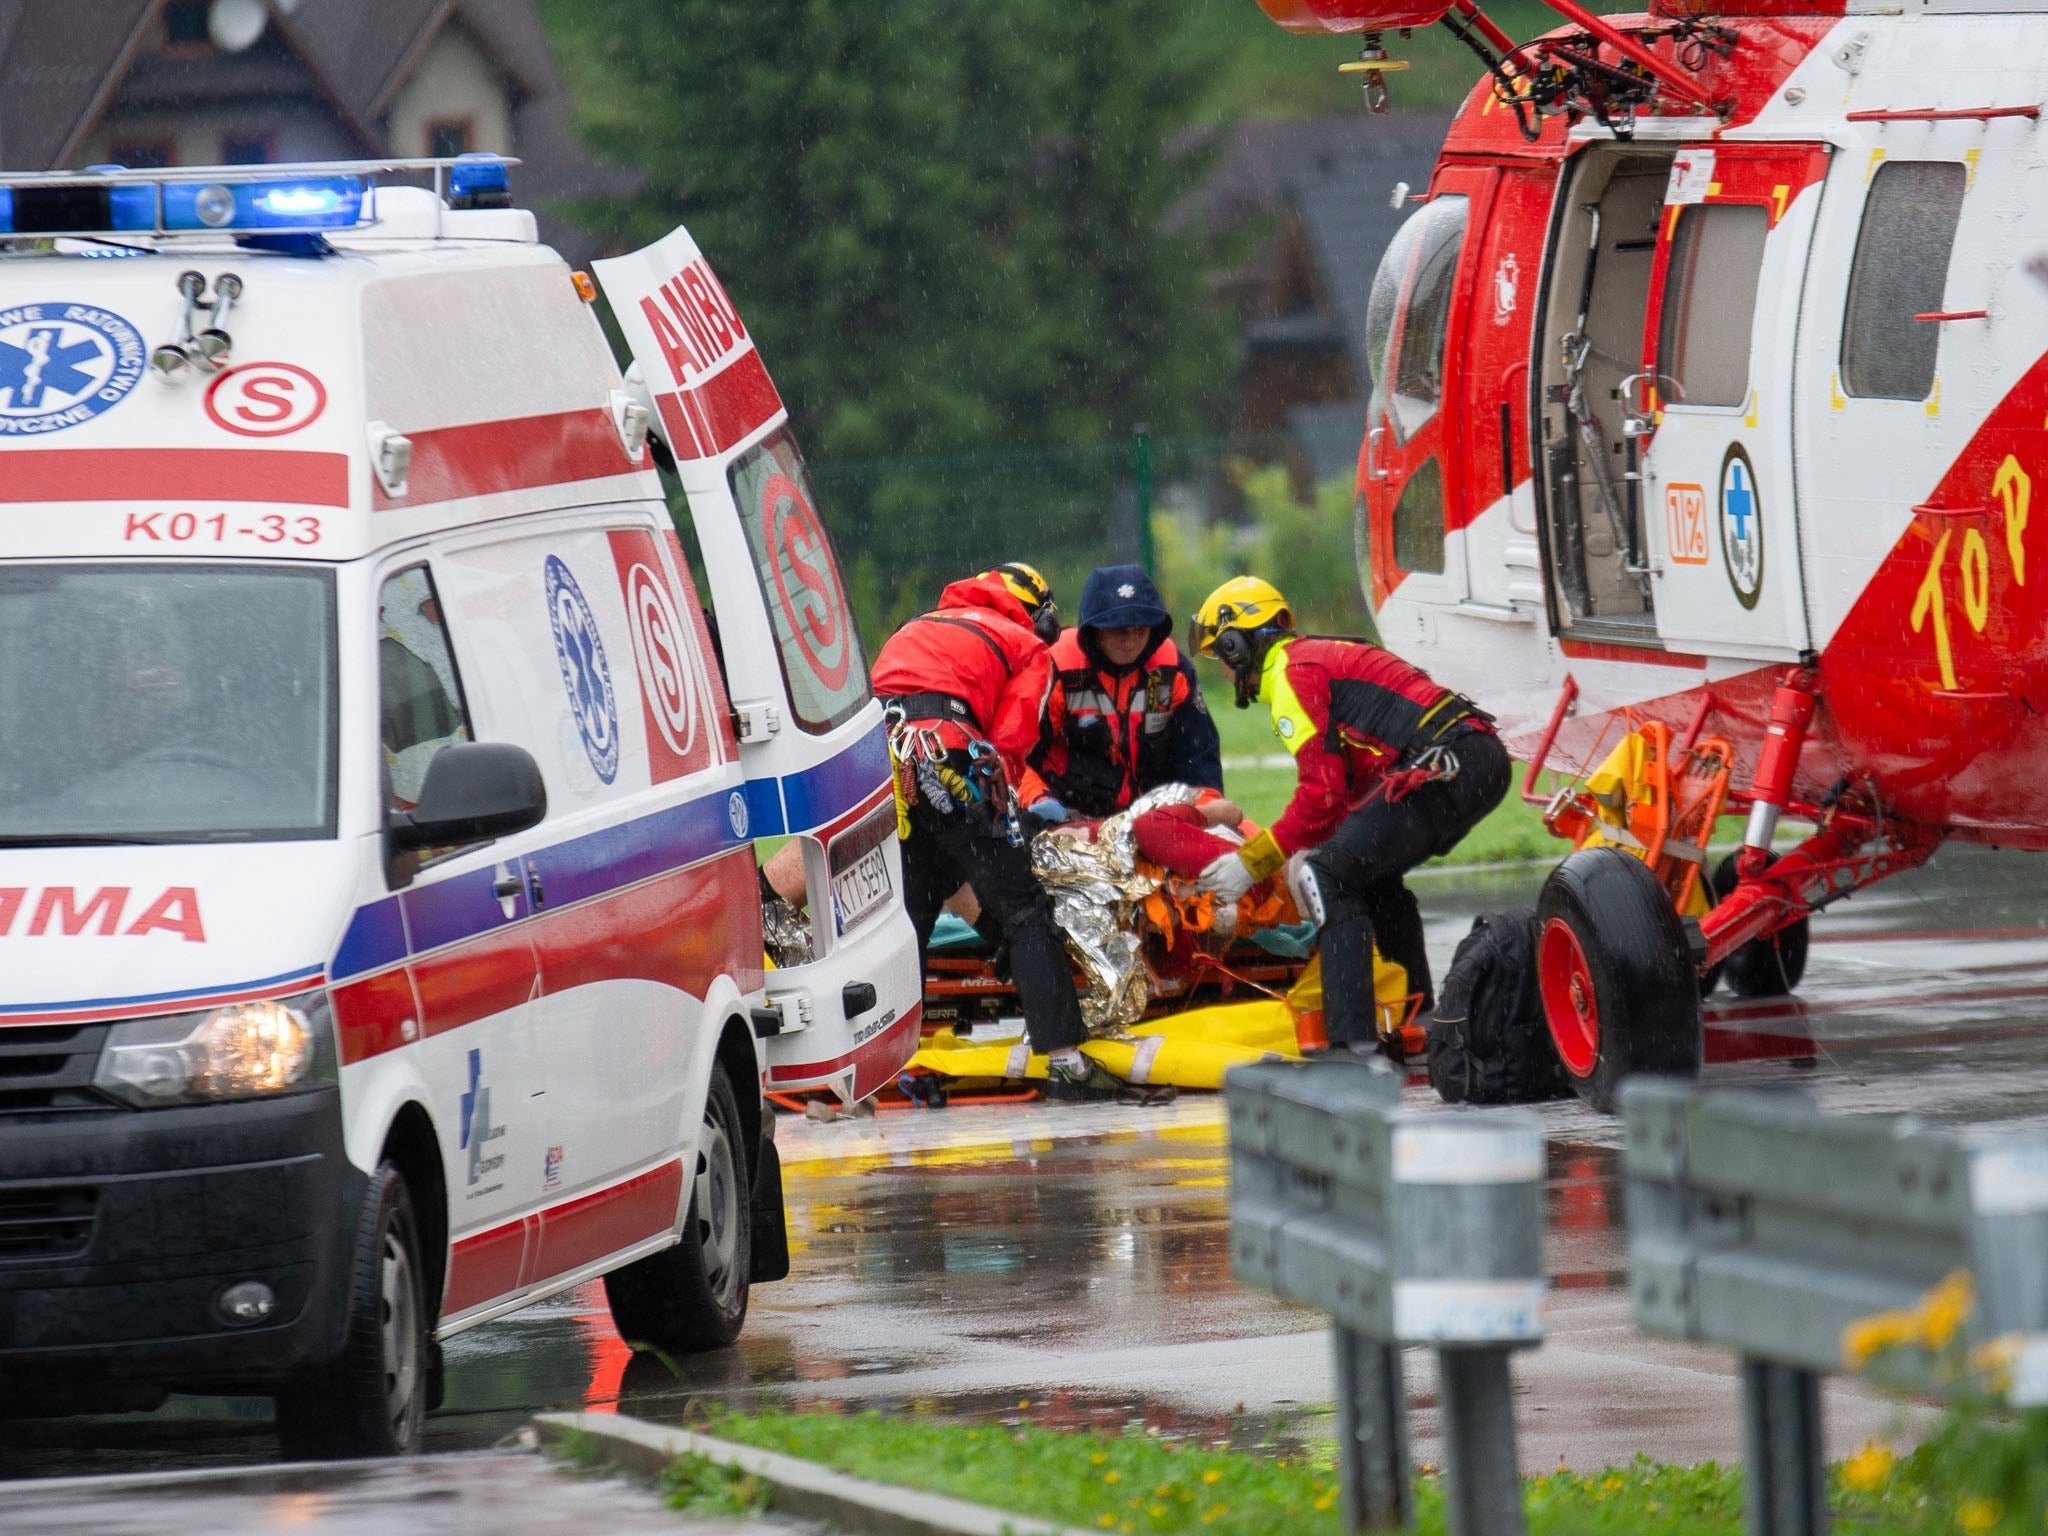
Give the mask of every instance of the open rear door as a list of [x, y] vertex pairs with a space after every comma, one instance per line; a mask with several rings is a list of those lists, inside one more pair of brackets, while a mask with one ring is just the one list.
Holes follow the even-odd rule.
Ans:
[[917, 1047], [922, 984], [903, 894], [886, 734], [842, 577], [783, 404], [736, 309], [686, 229], [679, 228], [652, 247], [594, 265], [653, 402], [656, 430], [675, 458], [704, 560], [747, 783], [742, 836], [796, 836], [802, 845], [815, 959], [769, 973], [769, 999], [782, 1013], [782, 1032], [767, 1041], [770, 1087], [830, 1085], [850, 1102], [888, 1082]]

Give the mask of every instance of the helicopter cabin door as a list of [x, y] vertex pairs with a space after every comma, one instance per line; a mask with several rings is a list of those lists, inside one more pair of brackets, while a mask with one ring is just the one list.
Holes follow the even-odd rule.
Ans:
[[1793, 476], [1794, 338], [1812, 237], [1829, 159], [1824, 145], [1716, 143], [1681, 146], [1673, 158], [1659, 222], [1643, 340], [1643, 369], [1619, 387], [1626, 429], [1639, 437], [1644, 536], [1656, 585], [1655, 615], [1658, 634], [1668, 648], [1742, 659], [1795, 659], [1809, 646]]

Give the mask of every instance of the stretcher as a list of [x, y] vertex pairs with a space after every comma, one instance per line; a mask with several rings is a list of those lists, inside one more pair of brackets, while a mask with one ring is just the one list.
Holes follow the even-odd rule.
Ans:
[[[1178, 972], [1156, 973], [1145, 1017], [1115, 1038], [1093, 1038], [1080, 1049], [1112, 1077], [1139, 1087], [1215, 1090], [1231, 1066], [1276, 1057], [1295, 1058], [1324, 1043], [1320, 965], [1300, 933], [1284, 930], [1244, 938]], [[936, 931], [927, 974], [926, 1016], [919, 1050], [898, 1080], [898, 1092], [928, 1106], [987, 1097], [1019, 1097], [1047, 1079], [1047, 1058], [1029, 1049], [1014, 989], [993, 972], [993, 951], [963, 924]], [[1398, 1040], [1404, 1055], [1420, 1054], [1419, 997], [1409, 992], [1404, 968], [1375, 957], [1375, 1000], [1383, 1038]]]

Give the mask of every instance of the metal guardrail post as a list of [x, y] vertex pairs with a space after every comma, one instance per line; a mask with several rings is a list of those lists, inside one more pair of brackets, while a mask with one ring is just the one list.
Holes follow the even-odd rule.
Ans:
[[[2008, 1399], [2018, 1406], [2048, 1398], [2048, 1137], [1978, 1127], [1963, 1133], [1931, 1129], [1908, 1117], [1827, 1115], [1800, 1093], [1706, 1089], [1645, 1077], [1626, 1084], [1622, 1096], [1631, 1293], [1636, 1324], [1646, 1332], [1722, 1345], [1743, 1356], [1747, 1518], [1751, 1536], [1821, 1536], [1827, 1529], [1820, 1377], [1843, 1369], [1843, 1336], [1849, 1325], [1878, 1312], [1907, 1312], [1954, 1270], [1969, 1271], [1976, 1287], [1970, 1338], [2019, 1335], [2023, 1344]], [[1938, 1393], [1946, 1382], [1886, 1374], [1892, 1383]]]
[[1337, 1426], [1336, 1440], [1344, 1525], [1351, 1532], [1403, 1528], [1412, 1523], [1414, 1512], [1410, 1482], [1404, 1387], [1400, 1349], [1340, 1325], [1333, 1328]]
[[1534, 1117], [1516, 1112], [1415, 1112], [1399, 1107], [1400, 1080], [1381, 1063], [1273, 1063], [1233, 1069], [1226, 1082], [1232, 1148], [1232, 1257], [1239, 1280], [1331, 1313], [1336, 1339], [1340, 1464], [1350, 1531], [1405, 1527], [1413, 1517], [1399, 1345], [1425, 1342], [1438, 1348], [1450, 1536], [1519, 1536], [1523, 1529], [1508, 1354], [1541, 1340], [1543, 1136]]
[[1749, 1530], [1759, 1536], [1821, 1536], [1828, 1528], [1823, 1424], [1818, 1373], [1745, 1355], [1743, 1362], [1743, 1438], [1746, 1468], [1745, 1511]]

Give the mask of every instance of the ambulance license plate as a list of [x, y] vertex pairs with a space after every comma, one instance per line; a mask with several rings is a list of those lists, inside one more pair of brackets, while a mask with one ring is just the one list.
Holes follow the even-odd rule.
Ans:
[[838, 932], [844, 934], [893, 894], [884, 845], [878, 844], [861, 855], [855, 862], [832, 876], [833, 899]]

